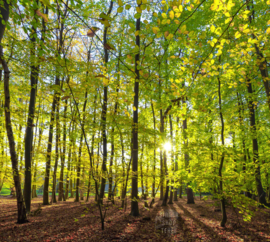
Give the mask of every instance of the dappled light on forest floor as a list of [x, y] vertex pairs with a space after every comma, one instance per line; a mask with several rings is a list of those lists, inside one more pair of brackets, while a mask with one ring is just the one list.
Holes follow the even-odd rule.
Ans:
[[[221, 215], [221, 212], [214, 212], [214, 201], [202, 201], [195, 198], [195, 204], [186, 204], [186, 198], [181, 199], [166, 207], [161, 207], [161, 200], [154, 204], [153, 208], [148, 210], [143, 207], [143, 202], [139, 202], [140, 210], [140, 215], [137, 217], [130, 216], [130, 201], [126, 210], [120, 208], [121, 201], [116, 199], [115, 204], [108, 207], [107, 214], [105, 221], [105, 230], [101, 231], [101, 226], [98, 208], [93, 199], [88, 203], [75, 203], [72, 198], [65, 202], [59, 202], [56, 204], [46, 206], [42, 206], [42, 211], [40, 215], [27, 217], [30, 222], [20, 225], [16, 224], [16, 199], [2, 198], [0, 210], [1, 214], [0, 223], [0, 241], [6, 241], [10, 242], [15, 241], [211, 241], [228, 241], [232, 242], [241, 241], [270, 241], [270, 231], [269, 226], [270, 218], [270, 214], [268, 210], [262, 210], [257, 212], [251, 222], [243, 222], [240, 213], [238, 220], [234, 211], [228, 206], [228, 223], [225, 228], [221, 228], [219, 223]], [[156, 217], [163, 211], [169, 210], [177, 212], [177, 228], [176, 233], [169, 236], [156, 229]], [[32, 210], [36, 209], [41, 202], [41, 198], [35, 198], [32, 202]], [[259, 220], [264, 222], [264, 224], [256, 222]], [[234, 222], [239, 220], [239, 224]]]

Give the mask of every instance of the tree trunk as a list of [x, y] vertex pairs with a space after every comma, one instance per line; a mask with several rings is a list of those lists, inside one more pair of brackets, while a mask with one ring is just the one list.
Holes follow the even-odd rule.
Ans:
[[[100, 192], [100, 199], [99, 203], [103, 203], [103, 199], [105, 191], [105, 187], [106, 181], [105, 174], [107, 170], [107, 136], [106, 132], [107, 112], [108, 90], [108, 87], [105, 83], [103, 91], [103, 101], [102, 110], [101, 121], [102, 131], [103, 151], [102, 170], [102, 178]], [[104, 60], [105, 66], [107, 69], [107, 64], [109, 60], [109, 53], [107, 47], [106, 48], [107, 42], [107, 37], [108, 27], [105, 27], [104, 30], [103, 38], [104, 54]], [[109, 9], [107, 15], [109, 16], [111, 13], [113, 6], [113, 0], [112, 2], [111, 0]]]
[[142, 198], [146, 197], [145, 196], [144, 188], [143, 173], [143, 161], [142, 163], [143, 158], [144, 146], [144, 142], [142, 145], [142, 150], [140, 162], [140, 166], [141, 176], [140, 174], [141, 180], [141, 184]]
[[[55, 151], [55, 160], [53, 178], [52, 196], [52, 203], [57, 203], [56, 194], [56, 180], [58, 164], [59, 156], [60, 135], [59, 111], [60, 107], [60, 99], [59, 95], [61, 94], [57, 94], [56, 107], [56, 134]], [[57, 76], [56, 78], [58, 83], [60, 84], [60, 81]]]
[[[183, 121], [183, 136], [184, 142], [183, 140], [184, 150], [185, 164], [186, 168], [188, 171], [189, 174], [190, 172], [189, 162], [188, 145], [187, 128], [187, 117], [185, 117], [185, 119]], [[194, 204], [194, 197], [192, 189], [189, 186], [189, 184], [187, 184], [186, 193], [187, 191], [187, 204]], [[184, 97], [182, 100], [183, 107], [185, 104], [186, 106], [186, 101]], [[184, 87], [185, 87], [184, 83], [183, 86]]]
[[[70, 140], [68, 155], [68, 164], [66, 176], [66, 180], [65, 193], [65, 199], [66, 201], [69, 197], [69, 184], [70, 180], [71, 164], [71, 153], [72, 145]], [[69, 133], [69, 138], [70, 136], [70, 131]]]
[[[164, 172], [163, 168], [164, 170], [163, 163], [163, 153], [161, 149], [160, 150], [160, 178], [161, 182], [160, 189], [160, 200], [163, 200], [164, 198], [164, 193], [163, 195], [164, 190], [164, 186], [163, 188], [164, 182]], [[163, 134], [164, 132], [164, 125], [162, 109], [160, 109], [160, 123], [161, 121], [160, 128], [160, 133]], [[161, 83], [159, 80], [160, 87], [161, 89]]]
[[[81, 125], [82, 125], [82, 129], [81, 133], [80, 142], [78, 158], [77, 170], [77, 174], [76, 191], [76, 197], [75, 201], [78, 202], [79, 202], [79, 198], [80, 180], [81, 179], [80, 176], [81, 162], [81, 158], [83, 142], [83, 131], [85, 122], [86, 112], [85, 114], [86, 110], [87, 100], [88, 96], [88, 92], [86, 90], [85, 95], [85, 99], [83, 109], [83, 119]], [[81, 192], [81, 196], [83, 199], [83, 192]], [[82, 184], [81, 189], [83, 189], [83, 185]]]
[[[221, 204], [222, 218], [220, 226], [222, 227], [226, 227], [225, 226], [227, 219], [225, 203], [225, 198], [223, 194], [223, 184], [222, 175], [222, 171], [225, 155], [224, 150], [222, 152], [220, 164], [219, 169], [219, 180], [220, 178], [219, 185], [219, 189], [222, 197], [221, 198]], [[219, 106], [221, 125], [221, 136], [223, 150], [225, 147], [224, 138], [224, 123], [222, 110], [221, 101], [221, 85], [219, 77], [218, 78], [218, 88], [219, 102]]]
[[258, 202], [262, 205], [266, 205], [266, 195], [262, 186], [261, 179], [259, 155], [259, 149], [257, 137], [256, 119], [255, 115], [256, 107], [254, 103], [252, 85], [250, 80], [247, 80], [247, 89], [250, 96], [249, 97], [248, 108], [249, 106], [250, 124], [250, 130], [252, 134], [253, 154], [253, 158], [255, 173], [255, 178], [257, 191], [259, 199]]
[[18, 216], [17, 223], [23, 223], [27, 222], [26, 212], [26, 208], [24, 202], [23, 195], [21, 190], [21, 186], [18, 168], [18, 160], [16, 152], [14, 137], [12, 127], [10, 111], [10, 93], [9, 86], [10, 72], [7, 64], [3, 56], [3, 47], [1, 46], [4, 33], [5, 29], [6, 22], [8, 21], [9, 15], [9, 5], [6, 0], [3, 0], [3, 6], [5, 7], [0, 7], [0, 12], [2, 16], [0, 23], [0, 61], [2, 64], [4, 72], [4, 87], [5, 103], [4, 107], [6, 128], [7, 135], [9, 143], [10, 155], [12, 164], [13, 174], [13, 178], [16, 190], [17, 204]]
[[[67, 130], [66, 124], [67, 110], [68, 104], [68, 100], [65, 101], [64, 112], [64, 117], [63, 134], [63, 148], [62, 153], [60, 149], [61, 168], [60, 173], [59, 190], [58, 201], [62, 201], [63, 199], [65, 202], [64, 187], [64, 168], [65, 164], [66, 148], [66, 128]], [[69, 79], [69, 77], [67, 80], [68, 83]]]
[[[138, 195], [138, 173], [137, 175], [138, 169], [138, 126], [139, 96], [139, 85], [140, 75], [138, 67], [139, 66], [140, 58], [140, 49], [135, 56], [135, 72], [136, 78], [135, 76], [134, 94], [133, 115], [132, 136], [132, 174], [132, 179], [131, 210], [131, 215], [134, 216], [139, 216]], [[139, 17], [136, 21], [136, 31], [140, 31], [140, 28], [141, 20]], [[140, 35], [139, 33], [136, 37], [136, 45], [140, 48]], [[140, 7], [140, 3], [138, 6]]]
[[[153, 165], [153, 174], [152, 191], [152, 195], [153, 203], [155, 202], [154, 197], [155, 199], [155, 179], [156, 173], [155, 175], [156, 169], [156, 133], [154, 136], [154, 146], [155, 144], [154, 151], [154, 155], [153, 160], [154, 158]], [[153, 120], [154, 130], [156, 130], [156, 123], [155, 112], [152, 100], [151, 101], [151, 105], [153, 116]]]
[[[167, 206], [167, 202], [169, 193], [169, 181], [168, 177], [166, 177], [166, 189], [163, 201], [161, 206]], [[165, 174], [166, 176], [168, 175], [167, 160], [167, 155], [165, 150], [164, 152], [164, 162]]]
[[[43, 205], [49, 205], [49, 181], [51, 165], [51, 154], [52, 150], [53, 134], [54, 124], [55, 114], [55, 110], [58, 99], [59, 94], [56, 92], [54, 92], [52, 107], [50, 120], [49, 135], [47, 149], [46, 163], [45, 174], [44, 186], [43, 195]], [[55, 85], [58, 85], [59, 87], [59, 78], [56, 78], [55, 81]]]
[[[170, 131], [170, 138], [171, 146], [173, 146], [173, 132], [172, 119], [171, 115], [169, 115]], [[173, 204], [174, 191], [174, 187], [172, 186], [171, 185], [170, 195], [168, 204]], [[175, 166], [176, 165], [174, 159], [173, 149], [171, 149], [171, 164]], [[176, 170], [174, 166], [173, 169], [174, 172]], [[176, 200], [177, 198], [177, 193], [176, 195]], [[171, 181], [174, 182], [174, 181], [175, 180]]]
[[[32, 152], [33, 134], [33, 130], [35, 111], [36, 96], [37, 90], [39, 70], [39, 64], [38, 66], [35, 62], [36, 54], [36, 29], [33, 25], [32, 27], [32, 31], [30, 40], [32, 45], [30, 50], [32, 63], [31, 64], [31, 72], [30, 77], [31, 85], [30, 98], [28, 116], [26, 131], [25, 140], [25, 175], [24, 192], [24, 196], [26, 208], [26, 211], [29, 213], [31, 209], [31, 191], [32, 185], [31, 176]], [[36, 20], [36, 15], [34, 12], [34, 17]]]

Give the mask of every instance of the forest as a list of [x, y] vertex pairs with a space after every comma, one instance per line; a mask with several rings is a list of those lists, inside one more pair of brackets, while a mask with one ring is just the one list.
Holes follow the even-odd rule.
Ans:
[[0, 0], [0, 224], [0, 241], [270, 241], [270, 86], [269, 70], [270, 64], [270, 0], [31, 0]]

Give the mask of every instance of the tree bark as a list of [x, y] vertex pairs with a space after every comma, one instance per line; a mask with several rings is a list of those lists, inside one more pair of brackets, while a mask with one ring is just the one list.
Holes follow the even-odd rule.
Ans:
[[[156, 133], [154, 136], [154, 146], [155, 144], [154, 151], [154, 156], [153, 160], [154, 158], [153, 165], [153, 175], [152, 190], [152, 194], [153, 204], [155, 201], [155, 180], [156, 164]], [[153, 116], [153, 121], [154, 129], [156, 132], [156, 123], [155, 112], [152, 100], [151, 101], [151, 105]]]
[[0, 20], [0, 61], [2, 65], [4, 72], [4, 85], [5, 105], [4, 103], [5, 116], [6, 130], [9, 143], [10, 155], [12, 164], [13, 174], [13, 178], [16, 190], [17, 204], [18, 215], [17, 222], [19, 223], [23, 223], [27, 222], [26, 212], [26, 208], [24, 202], [23, 195], [21, 190], [21, 186], [18, 168], [18, 159], [15, 146], [15, 142], [12, 127], [10, 111], [10, 92], [9, 88], [10, 72], [7, 64], [3, 56], [3, 48], [1, 44], [5, 29], [6, 23], [9, 17], [9, 5], [6, 0], [4, 0], [3, 7], [0, 7], [0, 12], [2, 16]]
[[[184, 149], [185, 165], [188, 170], [189, 174], [190, 173], [189, 160], [189, 155], [187, 149], [188, 149], [188, 145], [187, 128], [187, 117], [185, 117], [185, 119], [183, 121], [183, 127]], [[187, 204], [194, 204], [194, 197], [192, 189], [190, 188], [188, 184], [187, 185], [186, 191], [187, 193]], [[186, 101], [183, 97], [182, 101], [183, 105], [186, 105]]]
[[266, 205], [266, 194], [262, 186], [261, 179], [260, 165], [259, 156], [259, 149], [257, 137], [257, 130], [255, 113], [256, 109], [253, 98], [253, 90], [252, 85], [250, 80], [247, 80], [247, 89], [250, 96], [249, 95], [249, 100], [248, 104], [250, 119], [250, 128], [252, 135], [253, 155], [253, 160], [255, 171], [255, 178], [257, 191], [259, 199], [258, 202], [262, 205]]
[[[64, 112], [64, 117], [63, 134], [63, 148], [62, 153], [60, 149], [60, 153], [61, 165], [60, 175], [59, 186], [59, 190], [58, 201], [65, 201], [64, 186], [64, 168], [65, 164], [66, 150], [66, 135], [67, 137], [66, 131], [67, 133], [66, 129], [67, 129], [66, 125], [67, 119], [66, 121], [67, 114], [68, 100], [65, 101]], [[69, 78], [68, 77], [67, 82], [69, 81]]]
[[[57, 180], [56, 180], [58, 164], [59, 156], [60, 137], [60, 123], [59, 116], [60, 102], [60, 98], [59, 96], [60, 94], [57, 95], [56, 106], [56, 134], [55, 151], [55, 161], [54, 168], [53, 179], [52, 196], [52, 203], [57, 203], [56, 194], [56, 184]], [[58, 78], [57, 76], [56, 78]], [[60, 84], [60, 81], [59, 82]]]
[[[221, 204], [222, 218], [220, 226], [222, 227], [226, 227], [225, 226], [227, 219], [225, 203], [225, 198], [223, 194], [223, 189], [222, 170], [225, 157], [225, 155], [224, 151], [222, 151], [221, 159], [219, 169], [219, 180], [220, 178], [219, 184], [219, 188], [221, 195]], [[218, 88], [219, 102], [219, 106], [221, 125], [221, 138], [223, 150], [225, 147], [224, 138], [224, 122], [222, 110], [221, 99], [221, 83], [219, 77], [218, 80]]]
[[[138, 195], [138, 127], [139, 97], [139, 87], [140, 75], [138, 67], [139, 66], [140, 58], [140, 49], [135, 56], [135, 73], [136, 77], [135, 78], [134, 93], [133, 114], [132, 136], [132, 144], [133, 142], [132, 149], [132, 184], [131, 205], [131, 215], [134, 216], [139, 216]], [[136, 31], [140, 31], [141, 19], [142, 18], [138, 18], [136, 21]], [[136, 45], [140, 48], [140, 35], [139, 33], [136, 37]], [[138, 6], [140, 7], [140, 3]]]

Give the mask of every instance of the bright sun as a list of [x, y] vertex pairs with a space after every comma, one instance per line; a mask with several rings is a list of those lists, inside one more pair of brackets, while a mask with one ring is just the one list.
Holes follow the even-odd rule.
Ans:
[[164, 144], [164, 148], [166, 151], [170, 151], [171, 150], [171, 146], [170, 142], [168, 142]]

